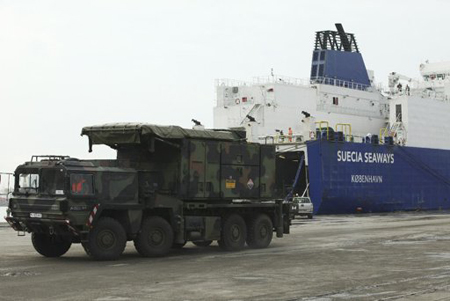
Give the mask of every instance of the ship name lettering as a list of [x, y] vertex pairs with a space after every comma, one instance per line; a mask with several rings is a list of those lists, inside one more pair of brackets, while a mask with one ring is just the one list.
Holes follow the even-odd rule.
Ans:
[[361, 153], [362, 152], [352, 151], [338, 151], [337, 154], [337, 161], [340, 162], [363, 162], [363, 157]]
[[371, 163], [394, 164], [394, 154], [385, 153], [371, 152], [367, 152], [363, 153], [356, 151], [342, 151], [340, 149], [337, 153], [337, 162], [354, 162]]

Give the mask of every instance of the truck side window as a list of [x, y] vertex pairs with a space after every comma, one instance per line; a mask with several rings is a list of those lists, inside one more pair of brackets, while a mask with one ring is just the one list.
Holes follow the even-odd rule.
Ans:
[[82, 196], [93, 195], [93, 175], [89, 174], [71, 174], [70, 177], [70, 187], [72, 195], [77, 195]]

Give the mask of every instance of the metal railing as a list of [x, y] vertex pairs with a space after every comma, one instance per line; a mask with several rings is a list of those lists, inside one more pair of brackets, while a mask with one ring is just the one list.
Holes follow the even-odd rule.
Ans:
[[252, 82], [239, 80], [227, 79], [216, 79], [216, 86], [234, 87], [245, 86], [259, 85], [271, 83], [274, 84], [282, 84], [298, 86], [308, 86], [312, 84], [323, 84], [347, 88], [356, 90], [367, 91], [372, 89], [372, 86], [354, 82], [337, 79], [336, 78], [320, 77], [310, 80], [291, 77], [278, 75], [270, 75], [266, 76], [262, 76], [254, 77]]
[[341, 87], [357, 90], [366, 91], [370, 89], [372, 87], [369, 85], [367, 85], [359, 83], [348, 81], [333, 78], [323, 77], [319, 77], [319, 78], [312, 80], [311, 79], [311, 84], [323, 84]]
[[311, 82], [308, 80], [291, 77], [278, 75], [271, 75], [269, 76], [264, 76], [254, 77], [253, 81], [255, 85], [256, 84], [265, 84], [269, 83], [282, 84], [298, 86], [308, 86]]
[[13, 173], [1, 172], [0, 173], [0, 207], [4, 207], [8, 205], [8, 202], [11, 195], [13, 191], [14, 180]]

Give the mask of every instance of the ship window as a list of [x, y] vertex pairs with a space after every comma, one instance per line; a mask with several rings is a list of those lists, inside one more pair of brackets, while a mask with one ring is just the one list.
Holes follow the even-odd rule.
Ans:
[[398, 122], [402, 122], [402, 113], [401, 104], [397, 104], [396, 107], [396, 121]]
[[319, 52], [315, 51], [314, 53], [313, 51], [313, 59], [311, 60], [316, 61], [318, 60], [318, 56]]
[[325, 51], [321, 51], [320, 55], [320, 59], [321, 61], [325, 60]]
[[333, 97], [333, 105], [338, 105], [338, 97]]
[[317, 75], [317, 65], [312, 65], [311, 74], [311, 78], [315, 78]]
[[319, 78], [321, 76], [323, 76], [324, 70], [324, 64], [320, 64], [319, 66], [319, 70], [318, 74]]

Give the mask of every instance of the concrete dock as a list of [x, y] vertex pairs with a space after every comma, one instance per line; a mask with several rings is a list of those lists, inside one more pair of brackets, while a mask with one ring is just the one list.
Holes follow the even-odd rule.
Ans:
[[122, 259], [112, 262], [96, 262], [88, 258], [80, 245], [74, 245], [65, 256], [55, 259], [45, 258], [36, 253], [31, 245], [30, 236], [18, 237], [15, 232], [4, 224], [0, 225], [0, 300], [212, 300], [440, 300], [450, 300], [450, 212], [419, 213], [396, 213], [373, 215], [317, 216], [312, 220], [304, 219], [294, 219], [290, 234], [280, 239], [275, 238], [269, 248], [260, 250], [246, 249], [236, 253], [222, 252], [215, 242], [208, 248], [197, 247], [189, 243], [182, 249], [173, 251], [169, 256], [162, 258], [142, 258], [135, 252], [133, 244], [129, 242]]

